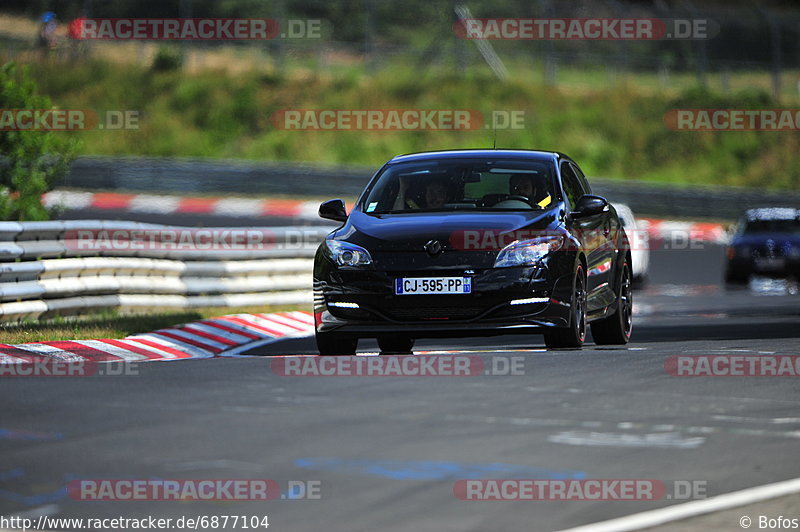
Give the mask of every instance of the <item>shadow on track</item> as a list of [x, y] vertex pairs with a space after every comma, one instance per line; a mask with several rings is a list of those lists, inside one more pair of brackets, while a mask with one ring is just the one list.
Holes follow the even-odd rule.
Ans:
[[711, 323], [694, 325], [663, 325], [655, 326], [641, 325], [635, 326], [632, 338], [632, 343], [648, 343], [686, 341], [711, 340], [779, 339], [800, 338], [800, 319], [786, 321], [758, 322], [744, 323], [740, 321]]

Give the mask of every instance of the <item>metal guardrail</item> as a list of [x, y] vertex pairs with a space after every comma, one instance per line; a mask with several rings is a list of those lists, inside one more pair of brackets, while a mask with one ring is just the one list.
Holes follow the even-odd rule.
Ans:
[[[240, 194], [265, 196], [276, 195], [326, 197], [357, 197], [377, 169], [373, 167], [343, 166], [327, 166], [293, 163], [254, 162], [237, 160], [151, 158], [128, 157], [81, 157], [74, 162], [69, 173], [57, 186], [99, 190], [120, 190], [191, 194]], [[747, 208], [769, 206], [800, 206], [800, 193], [764, 190], [740, 187], [661, 185], [632, 181], [591, 178], [593, 189], [613, 202], [627, 203], [637, 215], [668, 218], [719, 219], [734, 220]]]
[[377, 168], [348, 166], [325, 166], [285, 162], [256, 162], [232, 159], [121, 157], [80, 157], [74, 161], [68, 174], [58, 183], [58, 187], [72, 187], [84, 189], [150, 191], [203, 195], [243, 194], [252, 195], [326, 196], [331, 195], [354, 196], [361, 192]]
[[639, 182], [628, 182], [595, 178], [590, 180], [594, 193], [605, 196], [614, 203], [624, 203], [630, 206], [636, 215], [673, 219], [679, 218], [697, 220], [707, 219], [732, 221], [738, 219], [747, 209], [761, 207], [800, 206], [800, 193], [772, 191], [740, 187], [657, 185]]
[[[311, 284], [312, 258], [319, 243], [329, 231], [330, 227], [234, 228], [190, 228], [138, 223], [94, 220], [39, 222], [0, 222], [0, 321], [16, 321], [26, 318], [42, 318], [97, 309], [185, 308], [211, 306], [233, 307], [278, 304], [311, 303]], [[221, 247], [240, 247], [249, 249], [185, 249], [201, 242], [200, 235], [203, 242]]]

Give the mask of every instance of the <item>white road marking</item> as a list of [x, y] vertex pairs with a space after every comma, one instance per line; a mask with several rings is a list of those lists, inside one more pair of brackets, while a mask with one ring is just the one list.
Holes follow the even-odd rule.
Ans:
[[767, 418], [751, 417], [739, 416], [717, 415], [713, 415], [712, 419], [719, 421], [727, 421], [749, 423], [757, 423], [764, 424], [762, 423], [777, 424], [787, 424], [800, 423], [800, 418]]
[[800, 477], [780, 482], [758, 486], [705, 499], [688, 502], [654, 510], [633, 514], [623, 517], [563, 530], [559, 532], [625, 532], [639, 530], [714, 512], [747, 505], [758, 502], [800, 492]]
[[677, 433], [622, 434], [616, 433], [607, 433], [576, 431], [568, 431], [548, 436], [548, 441], [561, 444], [584, 446], [601, 446], [618, 447], [694, 449], [705, 443], [706, 438], [700, 437], [683, 438]]
[[[800, 430], [779, 431], [764, 429], [752, 429], [727, 425], [717, 426], [686, 426], [671, 424], [649, 424], [637, 422], [624, 422], [568, 419], [481, 416], [450, 415], [444, 418], [449, 421], [464, 421], [514, 425], [576, 427], [599, 429], [604, 428], [609, 429], [613, 427], [619, 429], [662, 434], [668, 433], [688, 435], [733, 434], [750, 436], [787, 438], [796, 439], [800, 438]], [[763, 423], [782, 425], [800, 422], [799, 418], [776, 418], [772, 420], [757, 420]], [[552, 391], [548, 388], [525, 387], [529, 391], [548, 393]], [[633, 437], [637, 434], [628, 434]]]
[[657, 431], [674, 432], [676, 429], [675, 425], [669, 424], [657, 424], [659, 425], [654, 425], [652, 426], [652, 430]]

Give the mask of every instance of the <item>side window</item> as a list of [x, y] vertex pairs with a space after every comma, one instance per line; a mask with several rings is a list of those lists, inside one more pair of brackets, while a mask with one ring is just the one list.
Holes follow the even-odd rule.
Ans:
[[561, 174], [562, 184], [566, 196], [572, 209], [575, 209], [578, 201], [584, 193], [577, 177], [569, 164], [565, 162], [561, 164]]
[[580, 182], [585, 194], [592, 194], [592, 190], [584, 174], [576, 164], [572, 163], [570, 166], [572, 167]]

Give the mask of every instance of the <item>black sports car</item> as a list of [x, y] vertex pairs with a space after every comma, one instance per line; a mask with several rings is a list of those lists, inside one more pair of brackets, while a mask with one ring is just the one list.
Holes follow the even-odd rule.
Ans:
[[591, 194], [591, 188], [577, 164], [562, 153], [520, 150], [457, 150], [397, 156], [384, 165], [371, 180], [348, 217], [342, 200], [331, 200], [320, 205], [319, 216], [345, 223], [330, 234], [317, 250], [314, 268], [314, 303], [317, 345], [321, 354], [354, 354], [359, 338], [377, 338], [382, 352], [410, 352], [416, 338], [478, 336], [527, 333], [543, 333], [547, 347], [582, 347], [588, 321], [597, 344], [626, 344], [630, 338], [632, 313], [631, 264], [628, 240], [613, 207], [603, 198]]
[[773, 277], [786, 277], [791, 276], [800, 277], [800, 209], [788, 208], [760, 208], [747, 210], [739, 222], [732, 240], [727, 250], [727, 259], [725, 279], [728, 283], [746, 283], [752, 274]]

